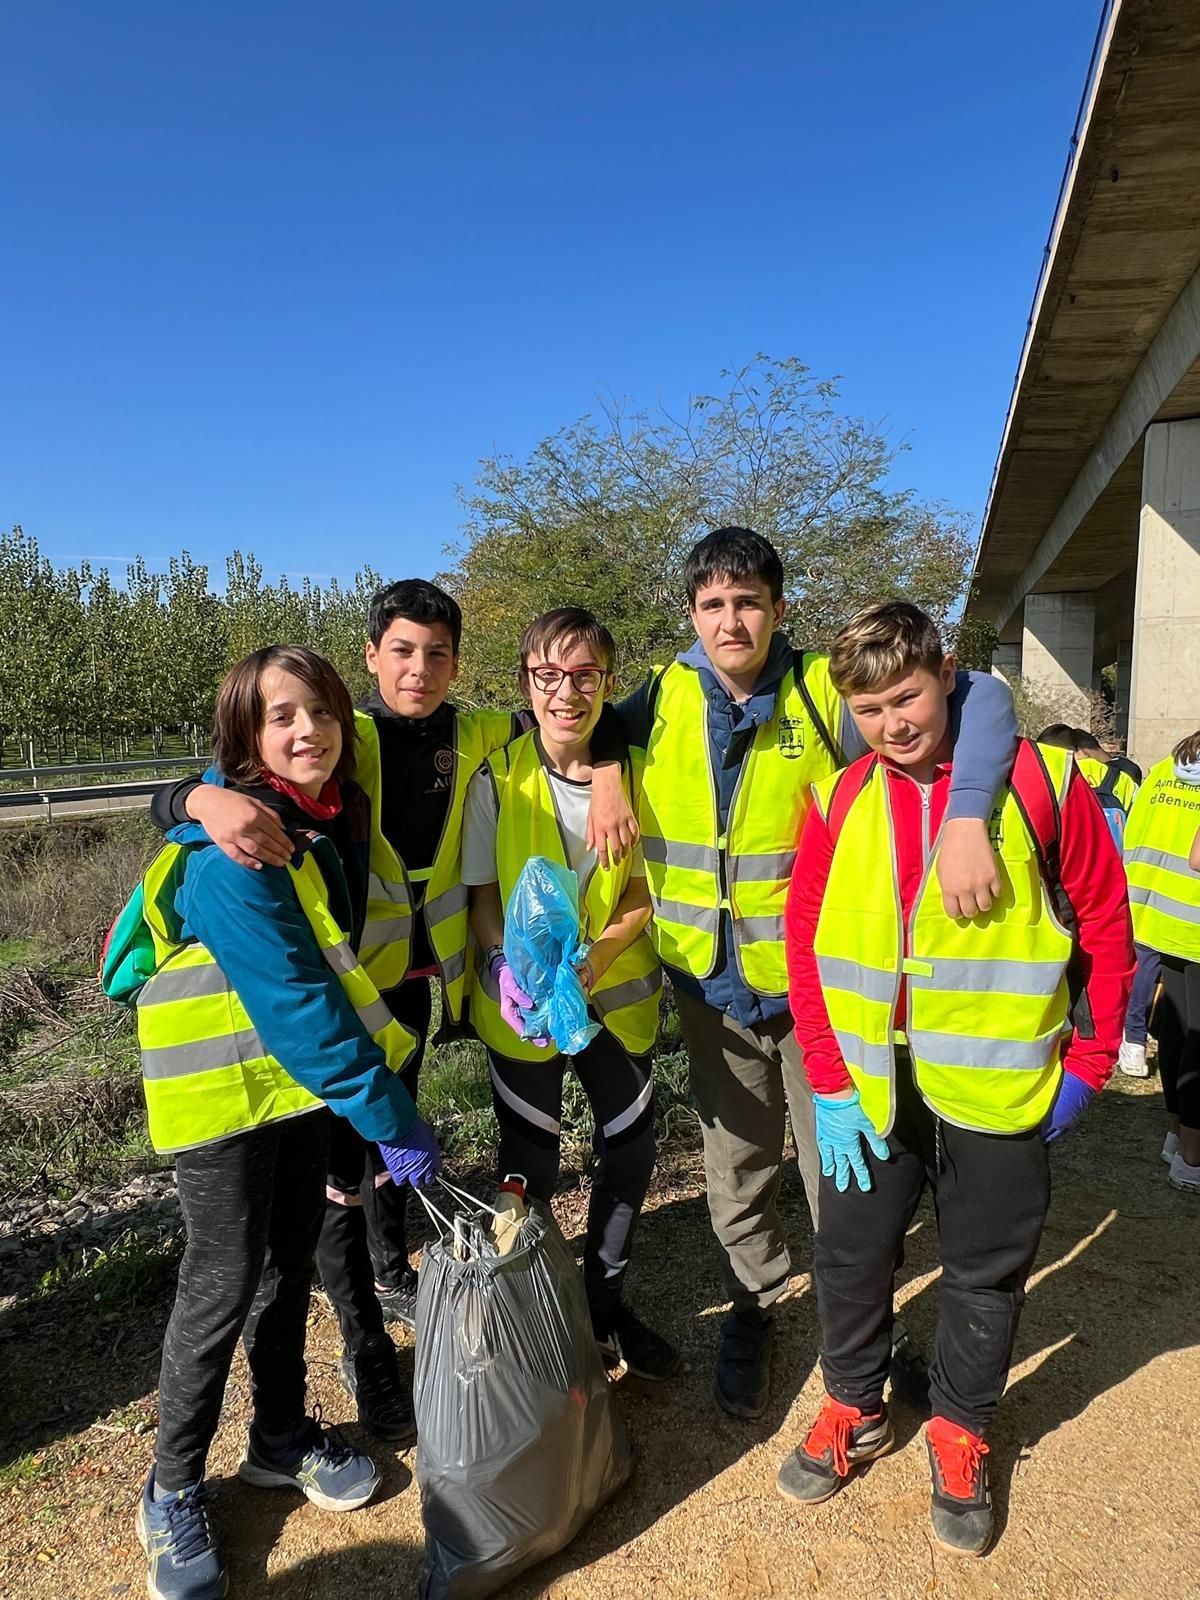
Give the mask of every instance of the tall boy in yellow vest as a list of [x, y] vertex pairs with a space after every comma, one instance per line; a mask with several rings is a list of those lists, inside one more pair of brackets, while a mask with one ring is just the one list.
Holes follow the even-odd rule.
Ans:
[[[966, 1556], [982, 1554], [993, 1533], [984, 1442], [1005, 1384], [1026, 1281], [1042, 1230], [1051, 1191], [1045, 1144], [1065, 1133], [1112, 1073], [1134, 962], [1122, 868], [1096, 797], [1066, 751], [1022, 743], [993, 821], [1002, 888], [990, 913], [949, 917], [930, 877], [943, 840], [956, 749], [947, 706], [955, 672], [930, 619], [913, 606], [895, 601], [863, 611], [834, 641], [829, 670], [871, 751], [838, 776], [820, 781], [800, 840], [787, 908], [787, 952], [792, 1008], [816, 1107], [816, 1137], [822, 1160], [821, 1219], [814, 1259], [826, 1397], [818, 1418], [779, 1472], [778, 1489], [801, 1503], [816, 1504], [837, 1493], [856, 1464], [885, 1453], [894, 1442], [884, 1400], [896, 1269], [908, 1227], [926, 1183], [935, 1196], [942, 1272], [927, 1431], [934, 1535], [943, 1547]], [[1072, 909], [1091, 1028], [1068, 1031], [1069, 969], [1074, 954], [1061, 892]]]
[[[789, 1013], [783, 939], [784, 903], [797, 840], [813, 781], [832, 774], [862, 747], [829, 677], [827, 656], [793, 648], [784, 631], [783, 567], [773, 545], [752, 530], [728, 526], [704, 536], [687, 557], [683, 577], [696, 642], [618, 708], [631, 746], [646, 752], [639, 816], [653, 915], [651, 934], [675, 993], [703, 1132], [708, 1204], [733, 1308], [722, 1327], [715, 1383], [715, 1400], [732, 1416], [761, 1417], [768, 1404], [773, 1305], [785, 1289], [793, 1267], [776, 1202], [788, 1115], [814, 1222], [818, 1172], [812, 1106]], [[986, 675], [962, 674], [951, 701], [956, 725], [961, 712], [964, 744], [939, 878], [948, 903], [969, 912], [988, 905], [999, 884], [984, 822], [1011, 763], [1017, 730], [1008, 688]]]
[[[521, 644], [521, 679], [538, 726], [492, 757], [470, 784], [464, 834], [463, 881], [470, 886], [470, 920], [479, 951], [471, 1018], [488, 1052], [494, 1104], [500, 1131], [499, 1173], [521, 1172], [531, 1195], [548, 1202], [557, 1180], [565, 1059], [550, 1041], [526, 1038], [523, 1014], [531, 1002], [517, 987], [503, 950], [505, 909], [526, 860], [541, 855], [573, 870], [579, 879], [581, 932], [590, 943], [581, 977], [599, 1033], [569, 1062], [594, 1111], [596, 1164], [592, 1180], [583, 1263], [585, 1286], [595, 1334], [606, 1361], [651, 1381], [669, 1378], [678, 1368], [678, 1353], [624, 1303], [622, 1290], [636, 1226], [654, 1162], [654, 1103], [651, 1054], [658, 1028], [662, 972], [646, 930], [651, 910], [640, 853], [614, 867], [603, 865], [587, 845], [586, 824], [592, 778], [592, 735], [614, 681], [615, 647], [609, 631], [584, 609], [564, 608], [539, 617], [526, 631]], [[627, 780], [636, 795], [639, 762]]]
[[[462, 819], [468, 783], [482, 761], [522, 731], [522, 716], [484, 709], [465, 713], [448, 699], [458, 667], [463, 617], [455, 598], [425, 579], [408, 579], [389, 585], [372, 598], [367, 617], [366, 664], [378, 686], [355, 715], [357, 738], [353, 773], [371, 803], [371, 877], [361, 951], [364, 966], [396, 1019], [415, 1034], [418, 1042], [401, 1077], [414, 1101], [431, 1019], [431, 980], [441, 983], [443, 1024], [458, 1025], [463, 1015], [468, 943], [467, 892], [461, 881]], [[406, 1191], [390, 1182], [381, 1155], [340, 1118], [331, 1139], [327, 1213], [318, 1256], [319, 1270], [339, 1317], [347, 1352], [339, 1369], [365, 1427], [387, 1441], [402, 1443], [415, 1431], [409, 1398], [397, 1375], [394, 1348], [384, 1329], [384, 1314], [413, 1326], [417, 1279], [408, 1262]], [[164, 831], [195, 820], [227, 855], [249, 868], [287, 864], [292, 847], [273, 812], [250, 797], [216, 784], [187, 779], [155, 797], [151, 816]], [[627, 809], [621, 790], [619, 760], [625, 748], [618, 734], [610, 749], [597, 737], [597, 755], [608, 762], [596, 783], [597, 808], [590, 824], [617, 853]]]

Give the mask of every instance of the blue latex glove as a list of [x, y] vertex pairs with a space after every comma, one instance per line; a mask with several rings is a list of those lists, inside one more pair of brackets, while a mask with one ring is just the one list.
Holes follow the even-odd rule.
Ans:
[[432, 1183], [442, 1164], [441, 1153], [436, 1137], [428, 1124], [419, 1116], [397, 1144], [380, 1143], [378, 1147], [389, 1173], [396, 1184], [422, 1188]]
[[1067, 1133], [1082, 1114], [1095, 1095], [1094, 1089], [1064, 1069], [1055, 1100], [1043, 1125], [1043, 1139], [1046, 1144], [1054, 1142]]
[[849, 1188], [852, 1172], [862, 1191], [867, 1192], [874, 1186], [862, 1149], [863, 1139], [876, 1158], [886, 1160], [889, 1155], [888, 1145], [862, 1110], [860, 1096], [856, 1089], [849, 1099], [830, 1099], [814, 1095], [817, 1146], [820, 1155], [822, 1175], [835, 1177], [836, 1188], [843, 1192]]

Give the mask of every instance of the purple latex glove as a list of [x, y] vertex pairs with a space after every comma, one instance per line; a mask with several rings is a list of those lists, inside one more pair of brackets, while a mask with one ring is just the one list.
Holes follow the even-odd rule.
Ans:
[[1057, 1094], [1043, 1127], [1043, 1139], [1046, 1144], [1054, 1142], [1066, 1134], [1082, 1114], [1095, 1095], [1095, 1090], [1068, 1071], [1064, 1070]]
[[378, 1147], [391, 1177], [397, 1185], [410, 1185], [417, 1189], [431, 1184], [441, 1167], [441, 1153], [436, 1137], [428, 1124], [419, 1117], [396, 1144], [380, 1143]]
[[[493, 959], [491, 971], [499, 989], [501, 1016], [518, 1037], [525, 1041], [526, 1018], [521, 1013], [532, 1009], [532, 1000], [520, 988], [508, 962], [501, 955]], [[526, 1041], [543, 1048], [550, 1043], [549, 1038], [538, 1038]]]

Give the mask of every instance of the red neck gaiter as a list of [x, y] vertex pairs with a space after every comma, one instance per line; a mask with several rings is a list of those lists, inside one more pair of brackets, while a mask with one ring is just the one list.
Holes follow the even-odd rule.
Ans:
[[263, 782], [277, 792], [288, 797], [307, 815], [317, 821], [327, 821], [340, 813], [343, 803], [340, 788], [336, 779], [331, 777], [326, 783], [317, 798], [312, 798], [288, 781], [264, 768], [261, 775]]

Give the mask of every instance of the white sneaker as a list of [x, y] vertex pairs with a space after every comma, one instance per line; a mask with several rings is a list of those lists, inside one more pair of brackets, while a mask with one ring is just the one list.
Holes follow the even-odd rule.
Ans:
[[1179, 1137], [1175, 1132], [1167, 1131], [1161, 1153], [1161, 1160], [1170, 1166], [1179, 1149]]
[[1119, 1049], [1118, 1068], [1123, 1075], [1138, 1078], [1145, 1078], [1149, 1076], [1150, 1070], [1147, 1061], [1145, 1044], [1123, 1039]]
[[1188, 1165], [1177, 1151], [1173, 1156], [1170, 1163], [1169, 1180], [1172, 1186], [1180, 1190], [1200, 1195], [1200, 1166]]

